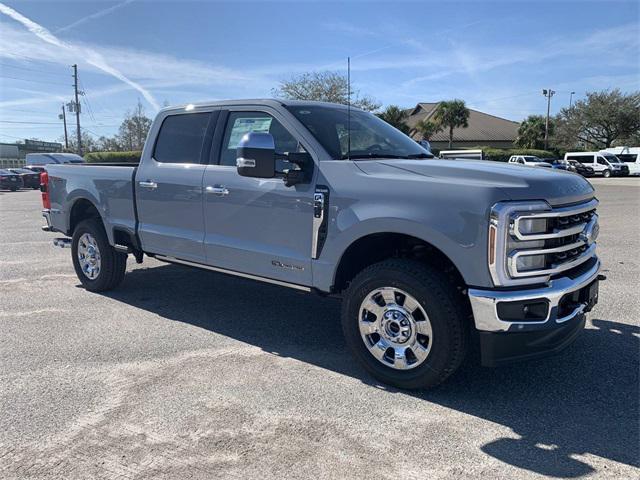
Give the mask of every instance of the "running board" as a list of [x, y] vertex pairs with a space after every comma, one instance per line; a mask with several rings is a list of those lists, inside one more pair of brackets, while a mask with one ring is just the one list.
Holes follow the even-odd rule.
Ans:
[[244, 278], [263, 282], [300, 290], [300, 291], [311, 292], [311, 288], [309, 287], [282, 281], [259, 276], [220, 268], [180, 259], [157, 254], [154, 256], [158, 260], [171, 263], [181, 264], [225, 274], [236, 276]]

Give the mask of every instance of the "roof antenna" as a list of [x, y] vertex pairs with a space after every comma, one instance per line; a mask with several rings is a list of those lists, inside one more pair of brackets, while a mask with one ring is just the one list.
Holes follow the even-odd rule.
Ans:
[[348, 146], [347, 157], [350, 161], [350, 152], [351, 148], [350, 135], [350, 127], [351, 121], [350, 117], [351, 109], [351, 97], [350, 74], [350, 56], [347, 59], [348, 89], [348, 96], [347, 100], [348, 100], [347, 104], [348, 108], [348, 115], [347, 138]]

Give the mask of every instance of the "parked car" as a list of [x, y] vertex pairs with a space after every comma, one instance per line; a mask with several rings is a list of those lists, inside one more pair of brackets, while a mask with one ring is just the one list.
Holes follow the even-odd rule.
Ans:
[[593, 177], [595, 173], [592, 167], [583, 164], [577, 161], [573, 160], [568, 160], [568, 161], [575, 169], [576, 173], [577, 173], [585, 177]]
[[25, 161], [27, 166], [35, 165], [58, 164], [73, 163], [71, 164], [85, 163], [84, 158], [76, 154], [70, 153], [30, 153], [26, 155]]
[[599, 151], [602, 153], [606, 153], [614, 155], [629, 168], [629, 175], [636, 176], [640, 176], [640, 147], [614, 147]]
[[39, 174], [46, 171], [46, 167], [45, 166], [33, 165], [26, 165], [21, 168], [23, 168]]
[[19, 175], [20, 175], [23, 181], [23, 187], [25, 188], [40, 189], [40, 174], [29, 169], [21, 168], [11, 168], [8, 170]]
[[576, 168], [569, 162], [562, 159], [556, 159], [546, 158], [541, 160], [545, 161], [544, 162], [548, 163], [555, 169], [573, 172], [576, 172]]
[[594, 174], [607, 178], [611, 176], [625, 176], [629, 175], [629, 167], [621, 162], [615, 155], [607, 153], [591, 152], [566, 152], [564, 159], [567, 160], [573, 160], [590, 167], [594, 170]]
[[7, 169], [0, 169], [0, 189], [7, 189], [12, 191], [16, 191], [23, 187], [23, 181], [20, 175], [13, 172]]
[[550, 164], [535, 156], [525, 155], [514, 155], [509, 158], [508, 163], [517, 164], [528, 166], [542, 167], [551, 168], [551, 164]]
[[[359, 362], [378, 380], [402, 388], [432, 387], [444, 381], [460, 366], [472, 340], [479, 338], [482, 364], [492, 366], [553, 353], [569, 345], [584, 327], [586, 314], [597, 302], [600, 263], [595, 253], [598, 227], [597, 203], [592, 186], [578, 175], [560, 175], [547, 168], [516, 168], [496, 162], [436, 160], [412, 139], [369, 112], [336, 104], [280, 100], [243, 100], [164, 108], [152, 123], [139, 165], [49, 165], [42, 175], [45, 230], [63, 233], [53, 243], [71, 247], [73, 265], [82, 285], [89, 291], [106, 291], [122, 283], [129, 253], [140, 263], [146, 255], [168, 263], [185, 265], [342, 299], [342, 325], [346, 342]], [[300, 328], [304, 329], [305, 311], [299, 311]]]

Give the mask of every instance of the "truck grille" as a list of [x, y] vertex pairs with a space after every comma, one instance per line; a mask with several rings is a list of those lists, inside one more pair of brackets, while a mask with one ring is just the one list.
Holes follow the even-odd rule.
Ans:
[[595, 240], [598, 234], [598, 216], [596, 212], [597, 200], [594, 199], [588, 202], [568, 207], [555, 208], [548, 211], [519, 213], [512, 217], [509, 229], [509, 248], [507, 254], [507, 269], [512, 278], [532, 277], [543, 275], [554, 275], [577, 267], [595, 255]]

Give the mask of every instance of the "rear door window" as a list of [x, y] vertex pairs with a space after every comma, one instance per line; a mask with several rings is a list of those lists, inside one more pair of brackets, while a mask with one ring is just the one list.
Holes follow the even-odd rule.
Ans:
[[210, 117], [210, 113], [194, 113], [188, 114], [171, 115], [165, 118], [160, 129], [154, 150], [153, 157], [156, 161], [164, 163], [179, 163], [183, 164], [187, 163], [196, 164], [200, 163], [204, 137], [207, 129]]

